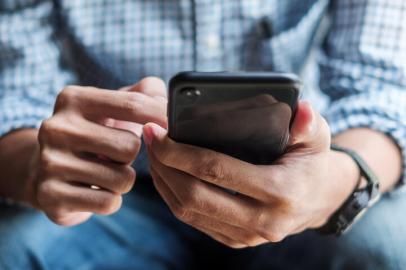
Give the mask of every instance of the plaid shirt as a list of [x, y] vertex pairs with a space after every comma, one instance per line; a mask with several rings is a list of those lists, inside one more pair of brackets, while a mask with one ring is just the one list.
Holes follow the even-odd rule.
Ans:
[[0, 0], [0, 136], [14, 129], [26, 127], [38, 127], [43, 119], [51, 115], [55, 98], [59, 91], [68, 84], [90, 85], [112, 89], [131, 84], [148, 75], [155, 75], [167, 80], [175, 73], [184, 70], [212, 71], [217, 70], [273, 70], [300, 73], [306, 86], [304, 96], [320, 109], [329, 122], [333, 134], [355, 127], [368, 127], [388, 134], [401, 147], [406, 162], [406, 0], [196, 0]]

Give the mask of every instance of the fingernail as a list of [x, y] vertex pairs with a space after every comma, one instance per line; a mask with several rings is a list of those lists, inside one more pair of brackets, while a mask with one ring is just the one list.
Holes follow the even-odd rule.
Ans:
[[151, 145], [153, 138], [153, 134], [152, 129], [153, 128], [149, 127], [145, 129], [144, 128], [143, 137], [144, 141], [148, 147]]

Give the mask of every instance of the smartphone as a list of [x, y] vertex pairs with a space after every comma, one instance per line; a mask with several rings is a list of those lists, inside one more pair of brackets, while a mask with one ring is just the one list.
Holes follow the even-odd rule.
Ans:
[[290, 127], [294, 117], [300, 93], [301, 83], [298, 77], [292, 74], [284, 73], [262, 72], [181, 72], [173, 77], [169, 83], [168, 119], [169, 123], [169, 137], [177, 142], [194, 145], [211, 149], [254, 164], [270, 164], [284, 153], [289, 140]]

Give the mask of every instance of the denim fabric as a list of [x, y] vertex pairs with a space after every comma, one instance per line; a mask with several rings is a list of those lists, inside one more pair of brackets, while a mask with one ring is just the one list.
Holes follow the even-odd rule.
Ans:
[[403, 212], [406, 207], [406, 196], [401, 193], [387, 195], [347, 234], [340, 238], [321, 236], [311, 231], [290, 237], [280, 243], [263, 245], [255, 248], [236, 250], [225, 247], [192, 228], [176, 220], [154, 190], [150, 187], [149, 178], [139, 182], [136, 189], [125, 197], [123, 207], [118, 213], [108, 217], [96, 216], [82, 225], [70, 228], [65, 228], [52, 224], [42, 213], [13, 206], [0, 206], [0, 269], [8, 270], [49, 269], [73, 269], [77, 270], [98, 269], [141, 269], [152, 270], [175, 269], [247, 269], [251, 270], [268, 269], [278, 270], [283, 269], [293, 270], [297, 269], [350, 270], [354, 269], [383, 270], [401, 270], [406, 268], [406, 260], [404, 248], [406, 241], [406, 219]]

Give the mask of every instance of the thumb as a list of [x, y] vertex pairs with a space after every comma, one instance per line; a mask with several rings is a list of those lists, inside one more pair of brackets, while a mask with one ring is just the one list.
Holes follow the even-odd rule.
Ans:
[[291, 129], [290, 146], [299, 145], [304, 147], [309, 148], [316, 150], [322, 150], [330, 148], [331, 135], [329, 127], [327, 123], [321, 115], [313, 109], [309, 102], [305, 101], [300, 101], [298, 105], [295, 117]]
[[144, 125], [143, 130], [143, 135], [144, 141], [149, 149], [150, 145], [151, 146], [153, 141], [160, 142], [162, 142], [165, 138], [167, 134], [167, 130], [158, 125], [154, 123], [148, 123]]

